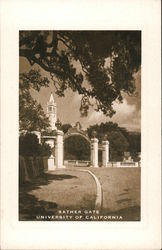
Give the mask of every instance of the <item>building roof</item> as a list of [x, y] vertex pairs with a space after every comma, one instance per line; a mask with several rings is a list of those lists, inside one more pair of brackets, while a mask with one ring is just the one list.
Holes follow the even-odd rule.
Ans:
[[49, 103], [54, 103], [54, 97], [52, 91], [51, 93]]

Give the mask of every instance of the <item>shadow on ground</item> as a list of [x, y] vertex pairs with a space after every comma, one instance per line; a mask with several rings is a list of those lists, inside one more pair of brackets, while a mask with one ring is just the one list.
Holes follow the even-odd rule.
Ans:
[[39, 177], [29, 182], [21, 183], [21, 185], [19, 185], [19, 220], [26, 221], [36, 220], [36, 215], [54, 215], [56, 212], [58, 205], [57, 203], [53, 202], [48, 202], [43, 200], [39, 200], [33, 195], [29, 194], [30, 191], [41, 188], [39, 187], [41, 186], [50, 184], [53, 180], [57, 181], [58, 180], [70, 179], [75, 178], [79, 178], [76, 176], [61, 174], [57, 174], [44, 173]]

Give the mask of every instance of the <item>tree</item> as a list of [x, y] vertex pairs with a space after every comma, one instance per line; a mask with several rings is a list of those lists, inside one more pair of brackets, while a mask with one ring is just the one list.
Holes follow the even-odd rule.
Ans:
[[30, 93], [30, 89], [32, 88], [38, 91], [40, 90], [41, 86], [48, 86], [49, 82], [47, 78], [41, 77], [41, 75], [39, 71], [34, 70], [30, 70], [28, 73], [24, 73], [20, 74], [19, 81], [19, 126], [20, 130], [35, 131], [35, 130], [40, 131], [47, 129], [49, 126], [49, 121], [44, 112], [40, 104], [38, 104], [36, 100], [33, 99]]
[[[56, 94], [63, 96], [66, 89], [70, 88], [82, 95], [80, 111], [82, 115], [87, 115], [93, 97], [96, 103], [94, 107], [97, 111], [101, 110], [106, 115], [111, 116], [116, 112], [113, 110], [112, 103], [116, 100], [121, 102], [123, 98], [121, 92], [125, 92], [131, 95], [135, 92], [134, 74], [139, 69], [141, 62], [141, 31], [20, 31], [19, 51], [20, 57], [26, 57], [31, 66], [36, 64], [49, 73], [56, 89]], [[86, 80], [86, 85], [84, 84], [84, 80]]]
[[127, 140], [129, 144], [129, 146], [128, 150], [130, 153], [130, 154], [134, 161], [138, 161], [139, 159], [139, 152], [141, 152], [141, 133], [139, 132], [129, 132], [124, 128], [120, 128], [120, 130]]
[[51, 154], [51, 149], [49, 145], [44, 143], [43, 145], [39, 144], [39, 141], [36, 135], [31, 133], [27, 133], [25, 134], [21, 134], [19, 138], [19, 154], [26, 157], [29, 156], [50, 156]]
[[129, 142], [129, 148], [130, 152], [141, 152], [141, 134], [137, 132], [131, 132], [130, 131], [128, 140]]
[[127, 140], [123, 134], [118, 130], [119, 131], [115, 131], [107, 132], [107, 136], [110, 144], [110, 160], [113, 161], [122, 161], [123, 159], [124, 152], [128, 151], [129, 145], [128, 141]]
[[128, 150], [129, 146], [128, 140], [127, 139], [122, 133], [118, 124], [112, 122], [109, 122], [105, 123], [101, 123], [100, 125], [96, 125], [90, 126], [87, 130], [88, 134], [91, 139], [94, 130], [95, 132], [96, 130], [97, 138], [99, 139], [99, 143], [103, 142], [101, 141], [106, 139], [109, 141], [110, 145], [110, 160], [113, 161], [121, 161], [123, 157], [124, 152]]
[[77, 136], [72, 136], [66, 139], [64, 143], [64, 147], [65, 159], [72, 160], [90, 160], [90, 144], [87, 142], [88, 141], [81, 136], [79, 136], [75, 135]]
[[131, 155], [134, 160], [134, 161], [138, 161], [139, 160], [139, 156], [138, 153], [141, 152], [141, 134], [137, 132], [130, 132], [129, 135], [128, 139], [129, 145], [129, 150]]
[[95, 132], [97, 139], [98, 137], [100, 144], [105, 137], [106, 134], [107, 136], [107, 133], [114, 131], [119, 131], [119, 128], [117, 124], [112, 122], [105, 122], [107, 123], [102, 123], [99, 125], [95, 124], [97, 125], [93, 125], [88, 128], [87, 129], [88, 134], [89, 138], [92, 138], [93, 136], [94, 131], [96, 132], [96, 134]]
[[70, 124], [62, 124], [61, 126], [61, 130], [65, 133], [63, 134], [68, 133], [66, 132], [70, 129], [68, 128], [72, 128], [72, 125]]
[[100, 142], [101, 144], [102, 140], [106, 139], [109, 141], [110, 145], [110, 160], [116, 161], [124, 159], [123, 158], [123, 156], [124, 152], [129, 151], [132, 157], [135, 161], [138, 161], [138, 153], [141, 152], [141, 134], [138, 132], [130, 132], [126, 130], [128, 129], [121, 127], [119, 127], [117, 123], [109, 122], [105, 122], [107, 123], [102, 123], [99, 125], [95, 125], [91, 126], [87, 129], [88, 135], [91, 139], [93, 136], [93, 131], [96, 131], [96, 136], [99, 140], [99, 144]]

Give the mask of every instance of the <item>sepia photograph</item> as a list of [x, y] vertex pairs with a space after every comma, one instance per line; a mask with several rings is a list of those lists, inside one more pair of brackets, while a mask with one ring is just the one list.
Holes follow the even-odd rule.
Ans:
[[74, 1], [40, 0], [34, 1], [0, 0], [1, 24], [0, 30], [1, 64], [0, 74], [1, 84], [1, 193], [0, 201], [1, 211], [0, 249], [5, 250], [51, 250], [55, 249], [59, 250], [131, 250], [161, 250], [161, 244], [161, 7], [161, 2], [157, 0], [130, 0]]
[[66, 31], [26, 31], [19, 31], [19, 220], [38, 221], [140, 221], [141, 204], [140, 200], [141, 188], [141, 99], [141, 31]]

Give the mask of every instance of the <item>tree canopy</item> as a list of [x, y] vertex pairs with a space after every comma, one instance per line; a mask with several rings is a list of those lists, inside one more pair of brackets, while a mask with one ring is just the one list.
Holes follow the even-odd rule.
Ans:
[[47, 78], [41, 76], [40, 72], [35, 70], [31, 70], [27, 73], [21, 73], [19, 77], [19, 126], [20, 130], [34, 131], [35, 130], [40, 131], [48, 129], [49, 125], [49, 121], [43, 110], [42, 106], [35, 100], [32, 97], [30, 92], [30, 88], [32, 88], [38, 91], [40, 90], [41, 86], [48, 86], [49, 82]]
[[65, 133], [63, 134], [68, 133], [66, 132], [70, 129], [68, 128], [72, 128], [72, 125], [70, 124], [62, 124], [61, 126], [61, 130]]
[[19, 55], [26, 58], [31, 66], [36, 64], [49, 73], [56, 89], [56, 94], [64, 97], [65, 89], [70, 88], [82, 95], [80, 111], [82, 115], [87, 115], [90, 105], [92, 105], [91, 101], [92, 97], [95, 101], [94, 107], [97, 111], [101, 110], [105, 115], [112, 116], [115, 112], [112, 105], [115, 100], [122, 101], [122, 91], [133, 95], [135, 88], [134, 73], [138, 71], [141, 63], [141, 31], [20, 31], [19, 51]]

